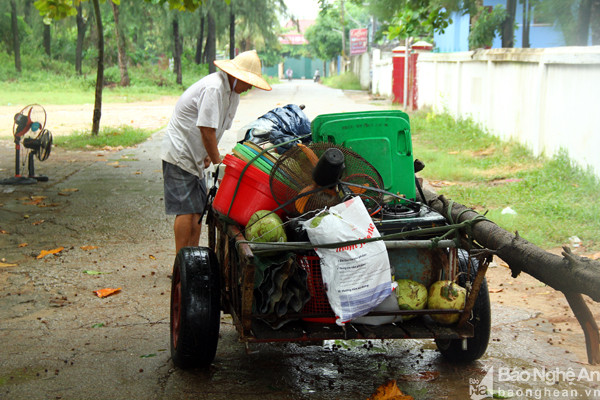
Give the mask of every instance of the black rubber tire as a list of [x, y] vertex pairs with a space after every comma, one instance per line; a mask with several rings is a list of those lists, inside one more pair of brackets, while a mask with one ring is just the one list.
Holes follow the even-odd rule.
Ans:
[[[467, 349], [463, 351], [461, 339], [444, 340], [440, 339], [435, 340], [438, 349], [444, 357], [453, 362], [464, 363], [473, 361], [479, 359], [486, 351], [489, 341], [491, 329], [491, 314], [489, 294], [486, 278], [484, 278], [474, 306], [472, 312], [472, 316], [469, 321], [474, 327], [474, 336], [467, 339]], [[459, 263], [459, 272], [467, 273], [468, 265], [468, 254], [465, 250], [458, 249]], [[479, 266], [477, 260], [471, 259], [471, 267], [470, 276], [472, 280]], [[461, 274], [458, 279], [458, 283], [465, 288], [467, 278], [466, 274]]]
[[180, 250], [176, 257], [173, 268], [171, 291], [170, 324], [170, 341], [171, 357], [175, 366], [184, 369], [209, 366], [215, 358], [219, 334], [220, 322], [220, 272], [217, 257], [211, 249], [202, 247], [185, 247]]

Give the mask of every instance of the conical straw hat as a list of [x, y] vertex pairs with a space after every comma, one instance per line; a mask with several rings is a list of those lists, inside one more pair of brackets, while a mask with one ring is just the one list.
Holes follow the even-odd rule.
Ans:
[[215, 60], [214, 63], [220, 69], [236, 78], [260, 89], [269, 91], [272, 89], [268, 83], [262, 78], [261, 69], [261, 62], [257, 54], [256, 50], [252, 50], [241, 53], [232, 60]]

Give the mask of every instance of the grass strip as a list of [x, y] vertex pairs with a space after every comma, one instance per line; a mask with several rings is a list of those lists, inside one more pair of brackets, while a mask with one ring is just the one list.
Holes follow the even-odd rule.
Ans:
[[78, 131], [68, 135], [63, 135], [55, 137], [53, 141], [54, 145], [58, 147], [71, 150], [76, 149], [90, 150], [101, 149], [107, 147], [127, 147], [134, 146], [147, 140], [154, 132], [150, 130], [138, 129], [127, 126], [122, 126], [116, 128], [110, 127], [102, 128], [97, 136], [92, 136], [89, 131]]
[[414, 156], [425, 163], [426, 167], [420, 174], [433, 185], [436, 192], [483, 213], [487, 211], [487, 217], [505, 229], [512, 232], [518, 231], [521, 236], [542, 248], [549, 249], [570, 244], [570, 238], [576, 236], [587, 250], [600, 250], [600, 204], [597, 200], [599, 192], [599, 180], [591, 170], [585, 170], [571, 161], [565, 151], [561, 151], [551, 158], [535, 156], [522, 145], [515, 142], [504, 142], [479, 128], [472, 120], [455, 120], [448, 114], [434, 114], [430, 112], [419, 112], [411, 115], [411, 126]]

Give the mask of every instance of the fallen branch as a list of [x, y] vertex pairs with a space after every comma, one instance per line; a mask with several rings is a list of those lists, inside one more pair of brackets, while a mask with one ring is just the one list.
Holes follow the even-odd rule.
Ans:
[[[564, 258], [546, 251], [529, 242], [517, 234], [510, 233], [489, 220], [482, 219], [472, 225], [472, 236], [483, 247], [493, 250], [495, 254], [508, 264], [512, 272], [512, 276], [516, 278], [520, 272], [524, 272], [559, 291], [586, 294], [595, 301], [600, 301], [600, 262], [573, 255], [567, 247], [563, 253]], [[431, 207], [456, 223], [481, 218], [480, 214], [459, 203], [452, 202], [445, 197], [424, 189], [425, 202]]]
[[520, 273], [524, 272], [553, 288], [564, 293], [585, 334], [588, 358], [589, 364], [600, 364], [600, 343], [598, 331], [598, 326], [580, 294], [584, 294], [596, 301], [600, 301], [600, 262], [577, 256], [571, 253], [569, 248], [564, 248], [563, 257], [545, 251], [516, 234], [511, 233], [501, 228], [490, 220], [482, 219], [480, 214], [461, 204], [448, 200], [444, 196], [428, 190], [423, 190], [424, 202], [454, 223], [478, 219], [472, 226], [471, 233], [472, 238], [480, 245], [493, 251], [500, 258], [507, 263], [511, 270], [512, 276], [516, 278]]

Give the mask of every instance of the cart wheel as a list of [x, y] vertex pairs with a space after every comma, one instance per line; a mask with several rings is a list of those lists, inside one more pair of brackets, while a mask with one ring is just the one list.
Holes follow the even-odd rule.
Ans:
[[211, 249], [200, 247], [185, 247], [177, 254], [173, 268], [171, 291], [170, 326], [171, 336], [170, 344], [172, 360], [176, 366], [183, 369], [208, 366], [214, 360], [216, 352], [220, 325], [220, 271], [216, 256]]
[[[472, 311], [472, 316], [469, 321], [474, 327], [474, 337], [466, 339], [467, 343], [466, 350], [463, 350], [463, 339], [435, 339], [438, 350], [443, 354], [442, 355], [451, 361], [458, 362], [470, 362], [479, 359], [485, 352], [487, 348], [489, 340], [491, 328], [491, 315], [489, 295], [486, 279], [484, 278], [482, 284]], [[468, 263], [468, 253], [460, 248], [458, 252], [459, 260], [459, 272], [467, 273]], [[470, 275], [472, 278], [477, 271], [479, 264], [477, 260], [471, 259], [472, 270]], [[466, 274], [461, 274], [458, 279], [458, 283], [464, 287], [466, 283]]]

